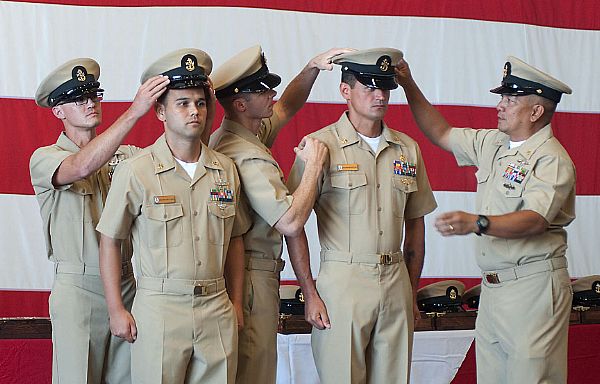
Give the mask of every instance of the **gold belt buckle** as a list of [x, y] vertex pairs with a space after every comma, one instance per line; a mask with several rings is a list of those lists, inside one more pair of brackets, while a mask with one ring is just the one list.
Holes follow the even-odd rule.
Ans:
[[380, 257], [380, 264], [388, 265], [392, 264], [392, 255], [387, 253], [385, 254], [381, 254]]
[[208, 292], [207, 286], [201, 285], [194, 287], [194, 295], [198, 295], [203, 296], [207, 294]]
[[497, 273], [493, 272], [495, 273], [490, 273], [486, 274], [485, 278], [488, 283], [495, 284], [499, 284], [500, 282]]

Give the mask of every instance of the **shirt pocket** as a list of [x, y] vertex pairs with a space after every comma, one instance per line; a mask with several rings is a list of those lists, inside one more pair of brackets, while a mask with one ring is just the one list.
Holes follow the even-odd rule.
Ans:
[[225, 244], [225, 239], [229, 240], [235, 215], [235, 205], [231, 204], [225, 204], [221, 207], [213, 202], [209, 202], [207, 206], [208, 212], [208, 221], [207, 225], [208, 229], [208, 240], [210, 244], [221, 245]]
[[404, 212], [408, 198], [408, 196], [410, 193], [418, 191], [418, 186], [416, 178], [412, 177], [392, 177], [392, 192], [391, 190], [392, 198], [392, 202], [393, 212], [396, 217], [400, 218], [404, 217]]
[[523, 185], [515, 182], [512, 182], [504, 178], [502, 178], [500, 182], [495, 186], [499, 194], [504, 197], [503, 201], [504, 205], [502, 211], [498, 213], [506, 213], [513, 212], [517, 211], [521, 209], [523, 205]]
[[330, 181], [332, 188], [331, 196], [328, 196], [329, 204], [337, 213], [354, 215], [363, 213], [366, 208], [367, 181], [365, 173], [338, 173], [330, 175]]
[[181, 203], [175, 203], [171, 204], [165, 204], [146, 206], [144, 214], [147, 219], [147, 238], [149, 247], [154, 248], [163, 248], [179, 246], [182, 242], [183, 226], [182, 218], [183, 216], [183, 208]]

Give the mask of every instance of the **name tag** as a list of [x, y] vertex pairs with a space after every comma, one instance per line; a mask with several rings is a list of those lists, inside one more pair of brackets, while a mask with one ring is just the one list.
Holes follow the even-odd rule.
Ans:
[[337, 166], [337, 170], [340, 171], [358, 171], [358, 164], [356, 163], [353, 163], [349, 164], [338, 164]]
[[154, 203], [157, 204], [171, 204], [176, 202], [176, 196], [174, 195], [165, 195], [161, 196], [154, 196]]

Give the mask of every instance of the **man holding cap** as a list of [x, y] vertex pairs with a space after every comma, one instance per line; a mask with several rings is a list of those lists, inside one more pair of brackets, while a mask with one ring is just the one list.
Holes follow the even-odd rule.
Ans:
[[571, 89], [560, 81], [510, 55], [504, 65], [502, 84], [490, 91], [502, 96], [496, 107], [498, 114], [498, 129], [453, 128], [426, 99], [412, 78], [408, 65], [404, 61], [397, 67], [398, 81], [403, 87], [417, 124], [433, 143], [453, 153], [460, 166], [477, 166], [477, 214], [458, 211], [445, 213], [436, 218], [435, 226], [443, 236], [474, 234], [479, 236], [481, 251], [477, 259], [483, 275], [476, 330], [477, 383], [565, 383], [567, 379], [567, 337], [572, 294], [565, 255], [567, 234], [564, 228], [575, 218], [575, 168], [567, 152], [553, 135], [550, 122], [563, 93], [571, 94]]
[[[121, 340], [110, 335], [107, 309], [99, 273], [99, 243], [95, 227], [100, 217], [116, 165], [136, 151], [136, 147], [119, 145], [135, 124], [150, 108], [155, 100], [165, 91], [169, 80], [163, 77], [152, 77], [140, 87], [131, 106], [116, 122], [100, 135], [96, 135], [96, 129], [102, 121], [101, 101], [103, 94], [99, 81], [100, 69], [97, 62], [89, 58], [80, 58], [69, 61], [57, 68], [41, 82], [34, 97], [39, 106], [51, 109], [54, 116], [62, 121], [64, 129], [55, 144], [37, 149], [30, 159], [31, 180], [40, 207], [48, 256], [55, 264], [55, 277], [49, 302], [53, 343], [53, 383], [130, 383], [129, 346]], [[117, 289], [122, 294], [126, 306], [130, 306], [136, 290], [131, 265], [131, 242], [125, 241], [119, 252], [119, 274], [123, 275], [122, 283]]]
[[[424, 215], [434, 210], [436, 205], [429, 183], [420, 150], [416, 142], [403, 133], [390, 129], [384, 122], [391, 90], [396, 88], [394, 66], [402, 57], [402, 51], [390, 48], [378, 48], [345, 53], [334, 58], [333, 63], [341, 65], [342, 73], [340, 92], [347, 102], [348, 109], [337, 122], [310, 135], [326, 144], [329, 150], [329, 158], [317, 183], [318, 194], [314, 208], [317, 216], [321, 249], [321, 261], [318, 279], [318, 292], [311, 277], [306, 238], [287, 239], [291, 259], [305, 298], [307, 320], [313, 325], [312, 346], [318, 373], [322, 383], [409, 383], [414, 321], [418, 313], [415, 296], [424, 258]], [[289, 189], [296, 190], [306, 170], [304, 162], [297, 157], [288, 180]]]
[[[102, 233], [100, 263], [113, 334], [132, 342], [132, 381], [136, 383], [234, 383], [237, 362], [237, 316], [241, 319], [241, 302], [243, 278], [243, 245], [241, 235], [248, 230], [248, 222], [237, 215], [240, 184], [234, 164], [229, 158], [206, 147], [201, 140], [208, 114], [214, 113], [214, 97], [207, 81], [212, 68], [212, 60], [204, 51], [189, 48], [175, 51], [157, 60], [142, 74], [142, 81], [161, 74], [170, 78], [169, 89], [158, 100], [155, 106], [156, 117], [164, 124], [165, 132], [156, 142], [125, 162], [117, 170], [105, 209], [97, 228]], [[118, 249], [121, 241], [131, 235], [133, 239], [138, 288], [131, 313], [123, 306], [118, 290], [120, 278]]]
[[243, 185], [242, 196], [249, 210], [253, 225], [244, 238], [246, 265], [245, 282], [244, 321], [245, 325], [240, 334], [237, 383], [257, 382], [267, 384], [276, 382], [277, 334], [279, 306], [279, 274], [285, 263], [281, 260], [282, 248], [282, 235], [296, 236], [301, 232], [311, 212], [316, 194], [316, 181], [321, 172], [327, 151], [326, 147], [316, 140], [308, 138], [302, 143], [303, 150], [295, 149], [299, 156], [306, 162], [307, 170], [302, 184], [293, 195], [289, 192], [283, 180], [283, 173], [269, 150], [280, 130], [304, 104], [320, 70], [332, 70], [331, 57], [349, 50], [333, 49], [314, 57], [289, 84], [279, 101], [273, 104], [274, 88], [282, 82], [279, 76], [269, 71], [264, 54], [260, 46], [253, 46], [235, 55], [214, 72], [212, 78], [218, 99], [226, 112], [221, 126], [211, 137], [210, 145], [235, 161]]

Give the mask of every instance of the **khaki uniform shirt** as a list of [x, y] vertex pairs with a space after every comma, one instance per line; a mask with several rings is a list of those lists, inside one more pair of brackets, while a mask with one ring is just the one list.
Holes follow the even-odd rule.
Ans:
[[509, 136], [495, 129], [452, 129], [450, 136], [451, 148], [460, 166], [477, 166], [477, 212], [486, 215], [500, 215], [523, 210], [531, 210], [541, 215], [550, 224], [546, 231], [540, 235], [517, 239], [505, 239], [489, 236], [481, 236], [481, 252], [476, 260], [482, 270], [497, 270], [548, 258], [564, 256], [567, 246], [567, 235], [564, 229], [575, 217], [575, 168], [567, 152], [553, 135], [550, 124], [533, 135], [517, 148], [509, 149]]
[[284, 181], [284, 175], [278, 164], [274, 159], [269, 149], [281, 127], [279, 120], [275, 114], [271, 119], [264, 119], [257, 136], [241, 125], [228, 119], [224, 119], [221, 126], [211, 137], [210, 146], [234, 160], [243, 186], [241, 196], [244, 208], [248, 210], [253, 224], [250, 229], [244, 236], [245, 251], [254, 257], [272, 259], [280, 258], [282, 251], [282, 235], [273, 227], [291, 206], [293, 198], [289, 193]]
[[[33, 154], [30, 160], [30, 171], [32, 183], [40, 208], [48, 258], [54, 262], [99, 267], [99, 235], [95, 229], [101, 215], [111, 182], [112, 175], [118, 163], [136, 153], [139, 149], [132, 146], [121, 146], [110, 161], [93, 174], [71, 184], [55, 187], [52, 182], [53, 176], [62, 162], [69, 156], [78, 152], [81, 149], [62, 132], [55, 145], [38, 148]], [[132, 250], [130, 241], [124, 241], [122, 247], [123, 263], [131, 259]]]
[[200, 158], [193, 179], [178, 165], [162, 135], [153, 145], [144, 149], [137, 155], [121, 164], [117, 170], [104, 213], [96, 229], [111, 238], [124, 239], [132, 232], [138, 275], [145, 277], [196, 280], [216, 279], [223, 276], [225, 260], [230, 237], [240, 235], [247, 231], [248, 221], [236, 216], [240, 185], [235, 166], [231, 160], [203, 145]]
[[[437, 206], [429, 183], [420, 150], [416, 142], [403, 133], [392, 130], [383, 123], [382, 135], [376, 155], [371, 149], [357, 134], [345, 112], [337, 122], [310, 135], [324, 143], [329, 148], [329, 161], [319, 182], [319, 195], [315, 204], [321, 248], [327, 250], [374, 254], [400, 251], [403, 238], [403, 225], [405, 219], [419, 218], [433, 211]], [[297, 157], [287, 182], [291, 190], [295, 190], [301, 179], [304, 162]]]

